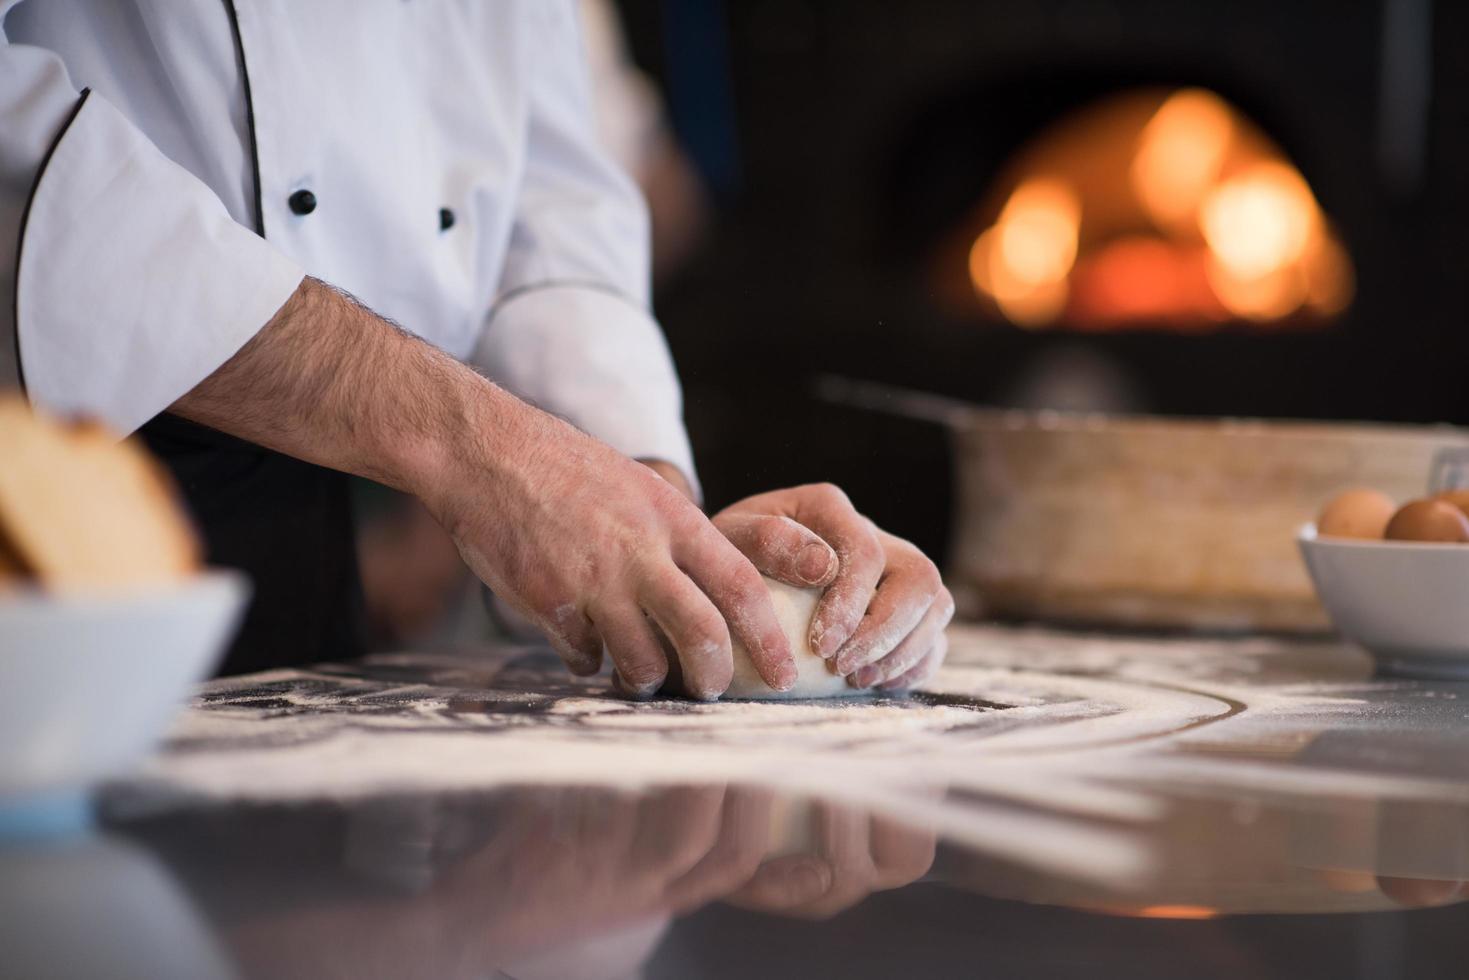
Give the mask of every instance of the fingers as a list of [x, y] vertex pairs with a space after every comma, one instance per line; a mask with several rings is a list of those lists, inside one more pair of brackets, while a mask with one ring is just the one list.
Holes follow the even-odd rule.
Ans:
[[614, 682], [622, 693], [632, 698], [643, 699], [652, 697], [664, 683], [668, 673], [668, 659], [651, 625], [638, 606], [628, 604], [595, 609], [591, 614], [615, 667]]
[[[770, 595], [759, 572], [727, 539], [706, 522], [705, 530], [674, 544], [675, 561], [703, 591], [727, 622], [730, 635], [744, 646], [756, 671], [769, 686], [778, 691], [788, 690], [795, 682], [797, 674], [789, 643], [777, 619]], [[719, 693], [728, 685], [727, 678]]]
[[645, 582], [640, 600], [644, 609], [656, 621], [676, 653], [683, 693], [699, 699], [713, 699], [719, 697], [729, 685], [732, 677], [732, 660], [730, 631], [720, 611], [689, 577], [675, 567], [668, 566]]
[[837, 672], [847, 675], [888, 655], [917, 627], [934, 604], [943, 586], [937, 569], [916, 547], [893, 536], [884, 534], [886, 568], [881, 582], [857, 629], [836, 654]]
[[939, 668], [947, 648], [939, 639], [955, 608], [934, 564], [913, 545], [882, 531], [857, 512], [843, 492], [830, 484], [815, 484], [749, 497], [716, 516], [715, 522], [763, 572], [790, 583], [789, 566], [778, 572], [774, 569], [804, 541], [800, 531], [775, 522], [787, 517], [820, 537], [835, 551], [839, 565], [812, 619], [809, 640], [812, 651], [833, 662], [833, 668], [857, 686], [901, 687], [924, 680]]
[[929, 680], [938, 670], [942, 664], [948, 649], [948, 637], [940, 632], [933, 648], [917, 665], [899, 676], [883, 682], [878, 685], [879, 690], [898, 690], [917, 686]]
[[796, 521], [814, 531], [836, 551], [840, 566], [813, 616], [810, 637], [811, 649], [824, 658], [831, 658], [857, 630], [883, 572], [885, 560], [881, 541], [874, 525], [855, 510], [845, 493], [832, 485], [823, 484], [801, 489], [793, 516]]
[[565, 604], [556, 608], [548, 619], [537, 619], [549, 643], [574, 675], [589, 676], [597, 673], [601, 669], [603, 646], [603, 641], [596, 628], [590, 620], [572, 604]]
[[795, 587], [808, 588], [825, 587], [836, 577], [839, 565], [836, 552], [814, 532], [788, 517], [771, 514], [728, 512], [716, 516], [712, 522], [738, 550], [763, 574]]
[[854, 687], [870, 687], [901, 675], [917, 665], [930, 653], [954, 614], [954, 601], [946, 588], [940, 587], [939, 593], [914, 629], [890, 652], [874, 663], [859, 668], [848, 677]]

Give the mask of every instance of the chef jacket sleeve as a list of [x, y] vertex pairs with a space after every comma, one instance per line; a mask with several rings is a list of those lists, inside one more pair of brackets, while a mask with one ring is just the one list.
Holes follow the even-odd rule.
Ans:
[[691, 451], [683, 424], [681, 390], [665, 340], [650, 311], [648, 212], [637, 188], [597, 144], [584, 52], [571, 2], [530, 4], [531, 28], [527, 158], [499, 294], [470, 360], [476, 367], [518, 395], [562, 417], [630, 457], [659, 459], [675, 464], [698, 490]]
[[228, 359], [273, 316], [300, 283], [303, 271], [229, 216], [222, 202], [200, 181], [167, 158], [109, 102], [96, 92], [76, 91], [61, 60], [48, 50], [8, 42], [3, 27], [10, 3], [0, 2], [0, 310], [0, 383], [23, 386], [32, 403], [58, 413], [89, 415], [128, 433], [171, 404]]

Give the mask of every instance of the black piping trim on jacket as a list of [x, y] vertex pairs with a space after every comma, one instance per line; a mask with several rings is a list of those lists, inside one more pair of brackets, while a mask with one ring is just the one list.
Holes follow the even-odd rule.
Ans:
[[15, 274], [13, 292], [14, 350], [17, 378], [22, 392], [27, 391], [20, 346], [21, 325], [19, 311], [21, 264], [26, 232], [32, 208], [43, 177], [59, 144], [72, 125], [91, 92], [91, 88], [84, 88], [70, 113], [54, 137], [41, 161], [30, 189], [20, 223], [16, 251]]
[[228, 16], [240, 74], [245, 102], [246, 120], [254, 187], [254, 216], [255, 230], [260, 237], [265, 238], [260, 165], [252, 93], [248, 68], [234, 0], [224, 0]]

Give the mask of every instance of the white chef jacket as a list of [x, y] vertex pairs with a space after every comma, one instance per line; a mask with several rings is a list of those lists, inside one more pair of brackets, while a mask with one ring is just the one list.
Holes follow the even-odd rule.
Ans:
[[370, 307], [631, 457], [666, 459], [694, 477], [677, 379], [662, 335], [650, 314], [647, 213], [636, 188], [598, 148], [573, 0], [0, 0], [0, 324], [0, 382], [21, 382], [34, 403], [61, 413], [94, 415], [126, 433], [164, 409], [230, 357], [269, 320], [308, 273], [355, 294]]

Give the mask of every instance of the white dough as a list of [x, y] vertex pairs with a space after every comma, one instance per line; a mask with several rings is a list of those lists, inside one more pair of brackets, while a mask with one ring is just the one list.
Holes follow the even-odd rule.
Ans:
[[845, 678], [832, 672], [828, 667], [828, 662], [811, 651], [809, 644], [809, 627], [818, 601], [824, 590], [796, 588], [766, 577], [764, 581], [770, 593], [778, 620], [789, 641], [799, 677], [791, 689], [780, 693], [769, 687], [756, 671], [743, 645], [736, 639], [733, 643], [733, 678], [724, 696], [728, 698], [769, 699], [826, 698], [862, 694], [866, 691], [849, 686]]

